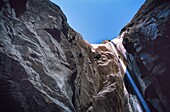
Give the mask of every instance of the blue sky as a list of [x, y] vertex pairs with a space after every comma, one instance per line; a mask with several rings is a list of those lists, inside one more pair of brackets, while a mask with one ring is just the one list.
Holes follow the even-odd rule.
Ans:
[[112, 39], [115, 37], [117, 37], [120, 31], [133, 17], [144, 2], [146, 0], [51, 0], [51, 1], [60, 6], [60, 7], [66, 16], [69, 24], [72, 28], [81, 34], [85, 40], [89, 41], [91, 43], [99, 43], [103, 41], [104, 40]]

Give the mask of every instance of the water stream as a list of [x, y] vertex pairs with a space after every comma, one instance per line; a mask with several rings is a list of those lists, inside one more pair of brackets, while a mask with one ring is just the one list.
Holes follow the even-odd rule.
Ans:
[[[141, 112], [145, 111], [146, 112], [150, 112], [150, 110], [141, 93], [136, 85], [127, 68], [121, 58], [119, 58], [119, 56], [118, 52], [116, 48], [116, 43], [115, 45], [113, 41], [108, 44], [111, 46], [111, 47], [113, 51], [113, 53], [114, 51], [116, 55], [119, 60], [120, 63], [124, 71], [125, 75], [125, 83], [129, 86], [127, 87], [126, 87], [128, 91], [129, 93], [129, 97], [130, 103], [134, 112]], [[130, 92], [133, 92], [133, 94], [130, 94]], [[130, 89], [129, 91], [128, 89], [129, 87]]]

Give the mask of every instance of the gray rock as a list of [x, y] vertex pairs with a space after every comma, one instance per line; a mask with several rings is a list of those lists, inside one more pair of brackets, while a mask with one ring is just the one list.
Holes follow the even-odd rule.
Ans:
[[[170, 103], [170, 89], [169, 91], [170, 85], [169, 86], [170, 76], [169, 77], [170, 70], [170, 65], [169, 67], [170, 61], [169, 62], [170, 52], [169, 48], [170, 44], [170, 35], [169, 31], [170, 27], [170, 1], [166, 0], [147, 0], [137, 13], [128, 25], [125, 26], [122, 30], [119, 37], [117, 38], [124, 38], [124, 40], [128, 39], [129, 41], [125, 43], [124, 41], [124, 46], [130, 56], [129, 55], [128, 62], [131, 68], [135, 68], [136, 71], [133, 70], [134, 73], [139, 86], [152, 111], [166, 112], [170, 111], [169, 107], [168, 107]], [[134, 47], [127, 47], [128, 45], [132, 45]]]
[[[0, 4], [0, 36], [1, 34], [0, 41], [0, 111], [5, 112], [83, 112], [87, 111], [100, 112], [123, 112], [125, 109], [124, 105], [126, 105], [124, 99], [125, 96], [123, 90], [124, 89], [121, 70], [119, 67], [118, 62], [114, 57], [114, 55], [111, 51], [105, 52], [108, 48], [104, 49], [99, 48], [96, 50], [88, 43], [83, 40], [80, 34], [73, 30], [67, 23], [67, 19], [59, 7], [48, 0], [17, 0], [17, 4], [15, 0], [2, 0], [2, 4]], [[101, 54], [101, 58], [94, 58], [96, 54]]]

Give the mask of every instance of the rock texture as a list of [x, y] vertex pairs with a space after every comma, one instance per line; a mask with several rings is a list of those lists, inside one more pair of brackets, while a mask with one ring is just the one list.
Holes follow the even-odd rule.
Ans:
[[114, 112], [143, 111], [137, 109], [141, 108], [135, 95], [131, 94], [131, 90], [126, 90], [123, 78], [124, 76], [124, 71], [119, 62], [119, 58], [122, 58], [128, 67], [148, 104], [152, 112], [169, 112], [170, 96], [169, 83], [170, 63], [169, 59], [170, 55], [170, 33], [168, 32], [170, 24], [170, 4], [169, 0], [147, 0], [129, 24], [124, 27], [117, 39], [113, 39], [119, 51], [119, 56], [113, 52], [108, 41], [98, 45], [92, 45], [82, 39], [81, 35], [72, 29], [68, 24], [65, 16], [58, 6], [47, 0], [16, 0], [1, 0], [0, 3], [0, 85], [0, 111], [5, 112]]
[[108, 45], [91, 45], [83, 40], [80, 34], [75, 31], [67, 24], [67, 20], [66, 18], [58, 6], [52, 3], [48, 0], [16, 0], [1, 0], [0, 3], [0, 77], [0, 111], [3, 112], [76, 112], [122, 112], [127, 110], [127, 100], [124, 90], [124, 85], [122, 76], [123, 73], [119, 65], [118, 60], [109, 48]]
[[[124, 53], [127, 57], [129, 67], [134, 73], [134, 78], [138, 84], [152, 112], [170, 112], [170, 107], [169, 109], [170, 101], [170, 87], [169, 83], [170, 79], [170, 59], [169, 61], [170, 53], [170, 31], [169, 33], [170, 25], [170, 1], [168, 0], [146, 0], [146, 1], [131, 21], [130, 23], [125, 26], [122, 30], [118, 39], [122, 40], [123, 37], [123, 41], [122, 43], [118, 42], [119, 43], [118, 48], [122, 54]], [[121, 47], [123, 42], [124, 48]], [[125, 48], [127, 52], [126, 55], [125, 53]], [[134, 68], [136, 69], [131, 69]]]

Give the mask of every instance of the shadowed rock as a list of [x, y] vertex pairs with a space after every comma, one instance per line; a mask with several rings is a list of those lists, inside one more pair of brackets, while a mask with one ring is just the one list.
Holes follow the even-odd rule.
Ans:
[[[123, 44], [128, 53], [132, 53], [133, 55], [133, 59], [128, 58], [129, 62], [129, 65], [131, 65], [131, 68], [137, 68], [133, 66], [136, 62], [137, 67], [138, 68], [134, 70], [139, 70], [139, 73], [136, 73], [134, 77], [137, 77], [137, 82], [139, 83], [139, 87], [140, 87], [149, 103], [148, 103], [153, 110], [150, 111], [155, 111], [155, 109], [160, 112], [169, 112], [170, 110], [168, 106], [170, 103], [170, 89], [169, 91], [170, 86], [168, 82], [170, 81], [170, 74], [169, 76], [170, 70], [170, 63], [169, 59], [170, 53], [169, 47], [170, 43], [170, 31], [169, 33], [170, 25], [170, 1], [166, 0], [147, 0], [127, 26], [125, 26], [121, 33], [121, 37], [125, 39], [128, 38], [131, 42], [133, 45], [134, 50], [131, 49], [131, 45], [127, 43]], [[131, 52], [129, 51], [137, 51], [135, 52]], [[135, 63], [133, 62], [136, 61]], [[140, 82], [145, 82], [143, 83]]]
[[9, 0], [9, 3], [12, 9], [13, 8], [14, 9], [17, 17], [24, 13], [26, 10], [26, 4], [28, 0], [17, 0], [17, 2], [16, 4], [16, 0]]

